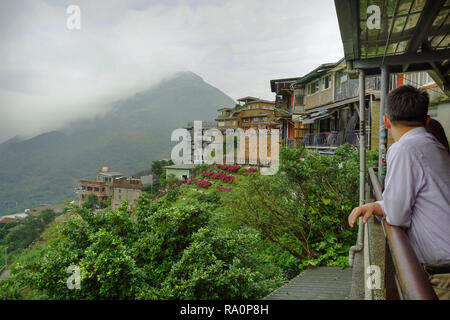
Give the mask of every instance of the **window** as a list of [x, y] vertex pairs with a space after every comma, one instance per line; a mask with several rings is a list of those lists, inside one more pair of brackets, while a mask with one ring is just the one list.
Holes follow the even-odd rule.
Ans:
[[262, 120], [263, 122], [267, 122], [268, 121], [268, 117], [263, 117]]
[[223, 122], [218, 122], [218, 126], [221, 127], [222, 127], [226, 124]]
[[99, 188], [97, 187], [95, 187], [94, 190], [95, 192], [99, 192]]
[[102, 189], [102, 192], [106, 191], [105, 190], [104, 186]]
[[317, 81], [314, 81], [308, 84], [308, 95], [310, 95], [314, 94], [319, 91], [319, 80], [315, 80]]
[[295, 95], [295, 106], [303, 106], [304, 104], [304, 96], [302, 95]]
[[331, 75], [328, 75], [322, 78], [322, 90], [329, 89], [331, 86]]
[[87, 189], [88, 191], [92, 191], [92, 187], [90, 186], [88, 186]]

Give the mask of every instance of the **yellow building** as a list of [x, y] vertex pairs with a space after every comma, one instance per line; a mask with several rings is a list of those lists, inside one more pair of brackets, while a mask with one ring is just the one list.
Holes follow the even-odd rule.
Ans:
[[236, 100], [240, 103], [233, 108], [223, 108], [219, 109], [219, 117], [214, 121], [217, 121], [219, 129], [225, 129], [230, 128], [234, 129], [238, 128], [247, 129], [251, 128], [268, 129], [273, 129], [275, 128], [280, 129], [280, 123], [276, 120], [281, 116], [281, 112], [275, 108], [275, 102], [252, 97], [247, 97]]

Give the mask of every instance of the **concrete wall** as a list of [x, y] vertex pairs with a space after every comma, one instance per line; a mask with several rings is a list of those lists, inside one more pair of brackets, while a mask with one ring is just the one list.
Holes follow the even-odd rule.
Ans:
[[111, 202], [111, 206], [113, 210], [117, 209], [125, 199], [128, 203], [128, 208], [131, 210], [135, 210], [137, 201], [139, 196], [143, 193], [142, 191], [137, 189], [119, 188], [114, 188], [113, 195]]
[[305, 110], [309, 110], [309, 109], [328, 104], [333, 102], [333, 83], [329, 89], [321, 90], [311, 95], [307, 95], [305, 98]]
[[170, 168], [166, 168], [166, 177], [167, 177], [171, 174], [173, 174], [177, 179], [181, 180], [183, 179], [183, 175], [186, 175], [188, 179], [191, 177], [191, 170], [187, 169], [180, 169]]

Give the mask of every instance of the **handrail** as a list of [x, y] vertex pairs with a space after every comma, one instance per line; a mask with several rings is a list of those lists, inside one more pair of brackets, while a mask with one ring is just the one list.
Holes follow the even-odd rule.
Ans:
[[[400, 298], [410, 300], [437, 300], [437, 297], [422, 266], [419, 261], [410, 244], [407, 236], [403, 229], [399, 227], [391, 225], [384, 219], [382, 225], [387, 241], [388, 247], [386, 248], [390, 253], [395, 271], [396, 285]], [[375, 172], [375, 168], [369, 168], [369, 176], [375, 198], [378, 200], [382, 200], [382, 187]], [[385, 273], [388, 273], [387, 268]]]

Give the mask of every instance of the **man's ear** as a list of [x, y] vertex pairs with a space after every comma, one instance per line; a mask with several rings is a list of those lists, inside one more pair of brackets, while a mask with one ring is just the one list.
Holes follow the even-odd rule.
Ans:
[[430, 120], [431, 119], [429, 115], [427, 115], [426, 122], [426, 126], [429, 126]]
[[385, 114], [383, 117], [383, 121], [385, 125], [386, 129], [390, 130], [391, 128], [391, 123], [387, 116]]

